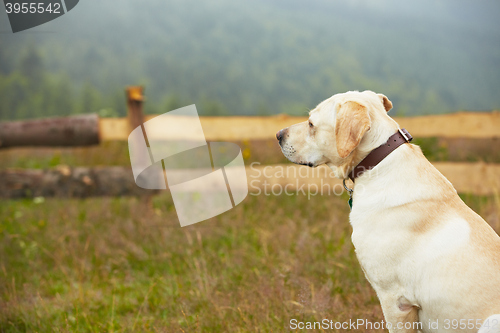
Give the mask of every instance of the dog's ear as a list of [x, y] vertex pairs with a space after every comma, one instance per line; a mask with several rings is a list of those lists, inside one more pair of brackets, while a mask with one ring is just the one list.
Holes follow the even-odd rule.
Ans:
[[347, 157], [359, 144], [364, 135], [370, 128], [370, 119], [368, 113], [367, 107], [358, 103], [352, 101], [348, 101], [341, 105], [340, 106], [337, 114], [335, 131], [337, 150], [338, 153], [341, 158]]
[[393, 105], [391, 101], [384, 95], [382, 94], [378, 94], [386, 111], [387, 112], [392, 109]]

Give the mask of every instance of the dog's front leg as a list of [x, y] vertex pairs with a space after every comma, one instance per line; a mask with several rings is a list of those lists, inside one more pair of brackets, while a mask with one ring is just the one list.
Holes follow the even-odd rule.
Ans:
[[419, 308], [417, 306], [413, 305], [403, 296], [396, 296], [388, 294], [384, 295], [379, 295], [381, 306], [384, 314], [386, 325], [390, 333], [416, 333], [422, 329], [421, 324], [418, 319], [418, 312]]

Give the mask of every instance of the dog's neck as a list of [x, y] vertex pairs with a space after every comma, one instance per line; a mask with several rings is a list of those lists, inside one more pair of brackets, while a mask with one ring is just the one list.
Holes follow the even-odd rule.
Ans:
[[372, 169], [393, 151], [403, 144], [408, 143], [413, 139], [410, 133], [404, 129], [399, 129], [396, 133], [389, 137], [389, 139], [382, 145], [372, 151], [358, 164], [357, 164], [349, 174], [349, 178], [353, 181], [363, 173], [368, 170]]
[[[376, 167], [363, 173], [360, 177], [356, 178], [354, 185], [353, 208], [353, 214], [358, 208], [374, 210], [385, 209], [395, 207], [422, 200], [439, 200], [450, 195], [456, 195], [456, 191], [451, 184], [425, 157], [422, 153], [419, 147], [411, 144], [405, 143], [396, 149], [383, 159]], [[420, 179], [417, 184], [414, 179]], [[425, 178], [421, 177], [425, 174]]]

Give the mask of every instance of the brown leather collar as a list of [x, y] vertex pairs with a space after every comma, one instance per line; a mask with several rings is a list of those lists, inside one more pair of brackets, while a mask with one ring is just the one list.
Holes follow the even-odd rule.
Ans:
[[386, 143], [380, 146], [369, 153], [349, 174], [349, 178], [354, 182], [355, 178], [359, 177], [364, 172], [373, 168], [394, 150], [404, 143], [410, 142], [413, 138], [407, 130], [403, 128], [404, 129], [400, 129], [388, 139]]

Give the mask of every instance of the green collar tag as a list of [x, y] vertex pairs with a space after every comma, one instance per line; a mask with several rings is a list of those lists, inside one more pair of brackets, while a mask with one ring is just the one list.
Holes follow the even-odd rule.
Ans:
[[350, 210], [352, 210], [353, 194], [353, 187], [352, 189], [347, 187], [346, 182], [345, 184], [346, 180], [347, 179], [343, 179], [343, 185], [345, 189], [348, 193], [349, 194], [349, 198], [348, 203]]

